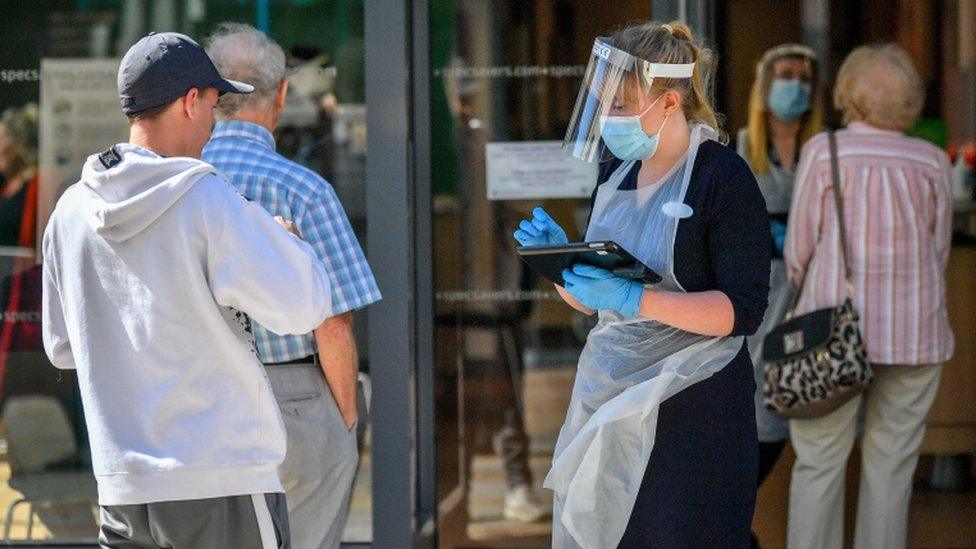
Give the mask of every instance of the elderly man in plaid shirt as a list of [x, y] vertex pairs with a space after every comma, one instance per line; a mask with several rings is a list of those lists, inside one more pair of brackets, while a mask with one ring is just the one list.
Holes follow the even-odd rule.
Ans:
[[332, 281], [333, 315], [310, 335], [279, 337], [255, 325], [254, 330], [258, 354], [266, 366], [288, 434], [287, 456], [279, 471], [286, 493], [293, 545], [301, 549], [338, 547], [348, 511], [348, 502], [358, 461], [356, 388], [358, 368], [351, 312], [381, 299], [378, 288], [355, 236], [331, 186], [317, 174], [277, 154], [272, 134], [284, 106], [287, 86], [283, 48], [251, 26], [225, 23], [209, 38], [207, 51], [222, 74], [254, 83], [255, 91], [243, 101], [225, 94], [217, 106], [217, 123], [202, 158], [224, 173], [244, 196], [261, 204], [273, 214], [293, 221], [305, 241], [312, 245], [324, 263]]

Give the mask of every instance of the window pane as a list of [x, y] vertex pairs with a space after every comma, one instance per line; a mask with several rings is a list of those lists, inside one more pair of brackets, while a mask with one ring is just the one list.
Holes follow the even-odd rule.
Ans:
[[[128, 124], [119, 107], [115, 80], [120, 56], [148, 31], [180, 31], [201, 42], [222, 22], [243, 22], [262, 28], [285, 49], [290, 83], [286, 106], [274, 132], [278, 152], [321, 175], [334, 188], [359, 242], [365, 248], [365, 122], [362, 0], [293, 0], [269, 2], [242, 2], [234, 0], [53, 0], [45, 2], [5, 3], [0, 7], [0, 31], [5, 36], [0, 58], [0, 256], [0, 304], [4, 313], [0, 344], [0, 510], [20, 500], [0, 527], [10, 527], [10, 538], [95, 540], [98, 520], [97, 498], [85, 420], [75, 371], [54, 369], [44, 354], [41, 341], [39, 240], [56, 200], [67, 187], [77, 181], [85, 158], [128, 138]], [[361, 417], [359, 472], [355, 480], [344, 540], [368, 542], [372, 539], [369, 424]], [[366, 310], [354, 312], [361, 373], [368, 374]]]
[[552, 287], [526, 268], [517, 258], [511, 234], [537, 203], [545, 206], [576, 240], [585, 221], [588, 199], [518, 198], [511, 187], [496, 186], [500, 179], [519, 181], [518, 169], [533, 170], [532, 166], [510, 161], [511, 156], [527, 154], [558, 169], [569, 156], [559, 150], [594, 39], [628, 21], [648, 18], [649, 1], [615, 2], [613, 11], [598, 2], [457, 1], [431, 3], [430, 38], [432, 111], [433, 221], [435, 253], [435, 380], [440, 547], [483, 546], [549, 547], [551, 495], [541, 487], [570, 395], [578, 355], [589, 321], [562, 304]]

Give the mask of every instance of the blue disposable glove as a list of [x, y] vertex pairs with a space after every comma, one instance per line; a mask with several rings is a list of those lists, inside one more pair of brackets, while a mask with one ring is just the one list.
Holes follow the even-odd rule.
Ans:
[[609, 271], [601, 268], [583, 264], [576, 264], [571, 269], [563, 269], [564, 287], [582, 304], [592, 310], [615, 310], [625, 317], [632, 317], [636, 315], [643, 295], [644, 287], [641, 283], [615, 276]]
[[778, 253], [782, 255], [784, 247], [787, 229], [786, 225], [779, 221], [771, 220], [770, 222], [771, 232], [775, 248]]
[[521, 246], [555, 245], [569, 243], [565, 232], [542, 207], [536, 207], [533, 211], [533, 217], [529, 220], [522, 220], [519, 225], [519, 229], [515, 231], [514, 236]]

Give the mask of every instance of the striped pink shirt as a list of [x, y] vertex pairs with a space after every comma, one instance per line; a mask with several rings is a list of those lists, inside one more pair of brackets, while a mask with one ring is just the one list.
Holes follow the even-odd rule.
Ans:
[[[952, 208], [950, 169], [946, 154], [929, 143], [897, 132], [881, 130], [862, 123], [852, 123], [837, 134], [842, 189], [854, 290], [853, 303], [859, 312], [870, 361], [881, 364], [922, 364], [946, 362], [954, 352], [954, 339], [947, 317], [944, 274], [951, 244]], [[784, 253], [791, 281], [797, 283], [806, 275], [806, 285], [795, 312], [801, 314], [841, 303], [846, 294], [838, 226], [832, 190], [828, 138], [820, 133], [804, 145], [798, 167]]]

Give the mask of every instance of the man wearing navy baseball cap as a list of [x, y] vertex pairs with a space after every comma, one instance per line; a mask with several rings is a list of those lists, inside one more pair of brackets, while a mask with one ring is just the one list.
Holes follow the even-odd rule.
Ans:
[[154, 33], [140, 40], [124, 56], [118, 74], [119, 98], [130, 123], [130, 140], [88, 157], [80, 179], [60, 198], [44, 235], [43, 332], [46, 353], [56, 367], [77, 369], [89, 431], [102, 520], [99, 539], [102, 547], [237, 548], [290, 547], [287, 508], [277, 469], [285, 456], [286, 437], [275, 398], [254, 347], [249, 318], [278, 334], [305, 334], [332, 315], [330, 283], [324, 266], [310, 246], [298, 238], [290, 224], [240, 196], [223, 176], [198, 157], [211, 132], [218, 97], [223, 93], [250, 93], [251, 85], [224, 79], [198, 44], [180, 33]]

